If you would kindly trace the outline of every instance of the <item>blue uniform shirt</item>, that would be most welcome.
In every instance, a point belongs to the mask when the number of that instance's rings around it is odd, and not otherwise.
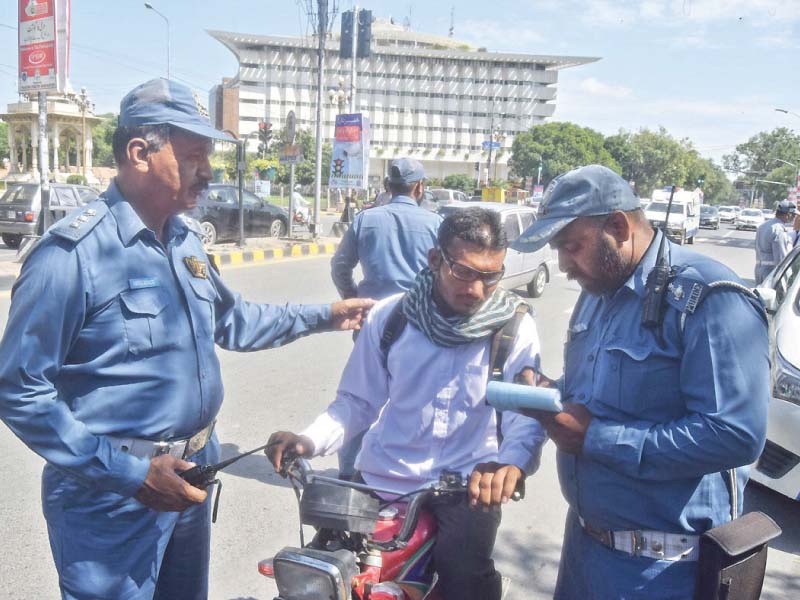
[[[730,520],[731,500],[724,480],[726,470],[737,466],[739,507],[748,472],[746,466],[756,459],[764,445],[769,394],[769,359],[767,325],[762,313],[744,293],[728,289],[710,291],[693,314],[682,316],[695,282],[708,291],[704,284],[718,280],[740,281],[728,268],[706,257],[669,242],[670,264],[681,272],[667,294],[664,324],[659,330],[644,329],[640,323],[647,275],[655,264],[660,233],[627,283],[611,296],[582,295],[571,320],[565,352],[565,374],[562,384],[565,400],[585,404],[593,415],[580,456],[558,452],[559,477],[564,494],[572,509],[594,526],[612,530],[644,529],[671,532],[701,533]]]
[[[366,297],[381,299],[410,288],[418,272],[427,265],[427,252],[436,246],[438,229],[442,219],[439,215],[418,206],[412,198],[405,196],[395,196],[389,204],[360,212],[344,236],[332,261],[332,275],[333,281],[343,298]],[[364,279],[356,286],[353,277],[353,270],[360,261]]]
[[[248,351],[281,345],[313,329],[327,325],[331,317],[328,305],[276,306],[249,303],[227,288],[207,262],[202,243],[177,216],[170,218],[165,227],[166,246],[161,245],[113,183],[101,199],[87,206],[79,218],[71,215],[50,229],[27,259],[13,290],[9,319],[0,348],[0,417],[27,445],[55,467],[95,489],[130,496],[136,493],[146,475],[150,462],[113,449],[104,434],[154,440],[185,439],[207,426],[216,417],[224,394],[215,344],[230,350]]]

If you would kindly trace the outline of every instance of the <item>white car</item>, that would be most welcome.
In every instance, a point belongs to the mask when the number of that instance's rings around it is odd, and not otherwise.
[[[736,212],[733,206],[720,206],[719,209],[720,222],[726,222],[733,223],[736,216]]]
[[[757,290],[764,301],[770,319],[771,387],[771,399],[768,411],[768,426],[766,447],[751,472],[751,479],[795,500],[800,500],[800,343],[800,256],[800,247],[795,247],[785,259],[774,269]]]
[[[751,208],[747,208],[740,211],[742,212],[735,217],[735,226],[736,230],[749,229],[755,230],[765,221],[763,213],[760,209]]]
[[[552,251],[548,245],[532,253],[525,253],[509,248],[504,263],[505,273],[501,283],[506,289],[510,290],[525,286],[530,297],[537,298],[543,294],[557,264]],[[455,211],[469,208],[478,207],[499,212],[509,244],[518,238],[536,219],[536,212],[529,206],[491,202],[454,202],[440,209],[439,214],[445,217]]]
[[[466,202],[471,199],[463,192],[459,190],[447,189],[429,189],[440,205],[445,206],[453,202]]]

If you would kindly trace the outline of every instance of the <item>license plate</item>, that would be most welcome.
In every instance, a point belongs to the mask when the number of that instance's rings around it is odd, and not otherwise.
[[[12,210],[10,210],[6,212],[8,220],[9,219],[16,219],[16,211]]]

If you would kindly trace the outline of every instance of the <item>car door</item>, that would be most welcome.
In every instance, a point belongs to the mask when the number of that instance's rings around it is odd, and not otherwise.
[[[238,200],[235,194],[235,188],[228,186],[216,186],[209,189],[205,203],[204,218],[199,220],[209,220],[214,224],[217,229],[217,235],[219,240],[228,240],[238,238]]]
[[[262,201],[254,194],[248,191],[243,191],[245,230],[245,235],[249,237],[267,237],[269,234],[269,225],[271,221],[269,213],[261,209]]]
[[[552,252],[548,244],[534,252],[527,253],[523,253],[524,270],[530,278],[535,270],[541,266],[546,265],[549,271],[550,267],[548,263],[552,262]],[[519,216],[522,228],[522,232],[526,231],[536,220],[535,211],[531,209],[520,212]]]
[[[72,187],[52,185],[51,189],[50,198],[50,211],[52,223],[57,222],[69,213],[77,209],[81,204],[77,195]]]
[[[506,273],[503,280],[504,286],[508,289],[514,289],[528,283],[524,263],[524,254],[517,251],[509,247],[506,254],[505,265]],[[503,225],[509,245],[518,238],[521,232],[521,228],[518,211],[503,211]]]

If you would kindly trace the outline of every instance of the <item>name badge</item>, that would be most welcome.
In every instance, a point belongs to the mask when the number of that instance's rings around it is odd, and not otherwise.
[[[158,279],[153,277],[148,277],[146,278],[135,278],[129,279],[129,289],[140,289],[158,287],[161,285]]]

